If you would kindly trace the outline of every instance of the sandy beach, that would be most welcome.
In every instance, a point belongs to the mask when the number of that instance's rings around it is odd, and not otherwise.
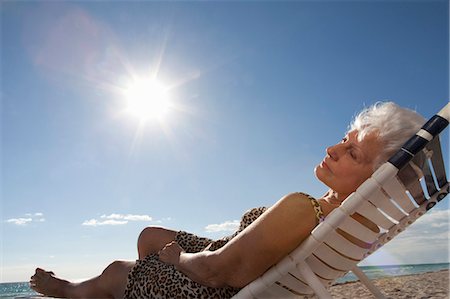
[[[420,274],[400,276],[386,278],[382,278],[374,280],[374,284],[389,298],[449,298],[449,270],[443,270],[441,271],[424,273]],[[355,298],[374,298],[368,290],[359,282],[350,282],[332,286],[330,289],[333,298],[340,298],[344,299]]]

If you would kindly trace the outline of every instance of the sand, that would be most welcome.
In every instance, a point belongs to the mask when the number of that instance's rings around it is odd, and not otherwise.
[[[387,298],[450,298],[449,293],[449,270],[443,270],[441,271],[425,273],[421,274],[409,275],[384,278],[373,280],[374,284],[380,289]],[[368,290],[359,282],[349,282],[351,283],[346,283],[334,285],[330,289],[333,298],[343,299],[356,298],[374,298]]]

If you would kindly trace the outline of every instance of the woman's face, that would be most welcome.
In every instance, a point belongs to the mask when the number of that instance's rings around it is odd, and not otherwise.
[[[372,175],[375,160],[382,149],[382,143],[378,138],[376,133],[369,133],[362,141],[358,141],[357,137],[358,131],[351,131],[343,138],[341,142],[326,149],[327,154],[321,163],[315,169],[316,177],[326,185],[339,194],[339,198],[345,198],[353,192],[368,178]]]

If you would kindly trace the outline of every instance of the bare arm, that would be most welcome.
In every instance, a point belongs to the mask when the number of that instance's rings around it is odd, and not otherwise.
[[[294,193],[284,197],[242,232],[223,247],[216,251],[211,252],[207,251],[193,254],[184,253],[176,244],[169,245],[169,249],[175,252],[170,259],[163,249],[160,260],[174,264],[177,269],[198,283],[213,287],[221,287],[225,286],[240,287],[244,286],[259,276],[293,250],[307,237],[316,224],[316,220],[312,206],[308,198],[298,193]]]

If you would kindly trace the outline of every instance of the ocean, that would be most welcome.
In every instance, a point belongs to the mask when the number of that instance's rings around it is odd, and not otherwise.
[[[393,276],[397,276],[406,275],[416,274],[428,272],[433,272],[448,269],[450,269],[450,263],[438,263],[436,264],[417,264],[397,265],[375,266],[364,266],[360,267],[367,276],[371,279]],[[341,283],[359,280],[351,271],[344,276],[336,281],[337,283]]]
[[[362,266],[361,268],[370,279],[393,276],[415,274],[438,271],[440,270],[449,269],[450,265],[449,263],[441,263],[437,264],[423,264],[403,265],[381,266]],[[36,295],[36,293],[29,288],[28,282],[15,282],[13,283],[0,283],[0,299],[12,299],[25,296]],[[339,283],[358,280],[351,272],[336,281]]]

